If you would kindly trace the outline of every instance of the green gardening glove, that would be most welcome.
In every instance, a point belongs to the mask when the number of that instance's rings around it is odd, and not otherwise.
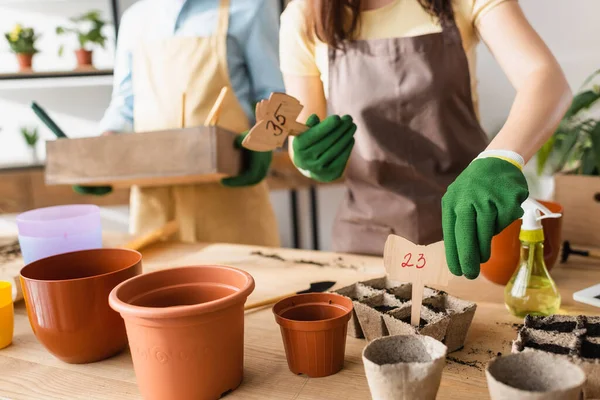
[[[242,154],[244,162],[243,172],[239,176],[225,178],[220,181],[224,186],[231,187],[239,187],[255,185],[261,182],[267,175],[272,159],[272,152],[257,152],[246,149],[241,145],[248,132],[244,132],[235,139],[235,147],[242,149]]]
[[[449,187],[442,200],[442,221],[446,255],[449,268],[453,274],[459,276],[463,275],[469,279],[474,279],[480,274],[480,263],[487,262],[490,258],[492,237],[499,233],[514,221],[524,215],[521,205],[529,196],[526,180],[520,168],[500,158],[491,157],[474,160]]]
[[[304,175],[321,182],[331,182],[341,177],[351,153],[355,141],[354,134],[357,128],[349,115],[341,117],[335,115],[327,117],[322,123],[316,115],[311,115],[307,121],[308,130],[293,139],[293,161],[295,165]]]
[[[111,193],[113,189],[111,186],[84,186],[76,185],[72,187],[75,192],[82,195],[87,195],[102,196]]]

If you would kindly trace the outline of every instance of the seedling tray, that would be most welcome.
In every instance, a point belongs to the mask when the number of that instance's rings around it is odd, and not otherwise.
[[[524,351],[541,351],[565,357],[581,367],[587,373],[587,381],[584,390],[586,399],[600,398],[600,317],[584,316],[570,316],[554,315],[547,317],[537,317],[527,316],[524,325],[519,331],[517,339],[513,343],[512,352],[516,353]]]
[[[449,352],[458,350],[464,346],[464,342],[476,310],[476,304],[451,296],[445,292],[427,287],[425,288],[421,312],[421,320],[418,327],[410,325],[411,309],[411,300],[412,284],[396,282],[386,277],[382,277],[352,284],[334,292],[352,299],[354,306],[353,316],[349,323],[348,334],[357,338],[365,338],[369,341],[388,335],[402,335],[419,334],[429,336],[441,341],[447,346]]]

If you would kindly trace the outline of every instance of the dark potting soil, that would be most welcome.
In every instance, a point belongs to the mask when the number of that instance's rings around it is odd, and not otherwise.
[[[529,342],[524,345],[524,347],[534,349],[536,349],[556,354],[561,354],[565,355],[570,353],[570,349],[569,348],[553,344],[541,344],[534,342]]]
[[[559,322],[553,323],[543,324],[537,327],[537,329],[548,331],[560,332],[567,333],[571,332],[576,329],[577,323],[574,321],[570,321],[568,322]]]
[[[417,327],[422,328],[426,326],[428,322],[422,318],[421,319],[420,317],[419,326]],[[407,323],[407,324],[411,324],[411,317],[410,315],[406,317],[400,319],[401,321]]]
[[[379,306],[372,307],[376,310],[382,313],[385,313],[398,308],[398,306],[381,305]]]
[[[18,240],[10,243],[0,245],[0,264],[8,262],[13,260],[21,256],[21,251]]]
[[[402,302],[406,302],[411,300],[411,297],[401,296],[395,294],[395,289],[397,288],[390,288],[386,289],[386,291],[387,293],[392,295],[398,300]]]
[[[454,363],[478,369],[478,370],[482,371],[483,369],[482,363],[481,363],[477,361],[466,361],[453,357],[447,357],[447,360]]]
[[[587,324],[586,322],[586,327],[587,333],[586,333],[588,337],[600,337],[600,324]]]
[[[427,304],[423,304],[424,306],[433,312],[438,313],[445,314],[446,312],[447,311],[443,308],[434,306],[435,305]]]
[[[585,358],[596,359],[600,359],[600,344],[589,342],[591,341],[585,340],[582,342],[581,355],[581,356]]]
[[[274,259],[283,262],[291,262],[297,264],[301,264],[312,265],[320,267],[334,266],[335,267],[346,269],[358,270],[359,268],[352,264],[344,264],[342,258],[338,257],[333,264],[311,260],[304,259],[300,259],[288,260],[278,254],[274,253],[265,253],[261,251],[255,251],[250,254],[266,258]]]

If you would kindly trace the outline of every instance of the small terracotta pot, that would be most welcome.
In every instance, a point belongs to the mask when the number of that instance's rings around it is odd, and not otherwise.
[[[32,62],[34,54],[21,53],[17,53],[16,56],[19,66],[19,71],[23,72],[30,71],[31,71],[32,67]]]
[[[324,377],[337,373],[343,368],[345,351],[347,328],[353,308],[352,300],[341,295],[330,293],[313,293],[293,296],[280,301],[273,306],[276,321],[280,326],[289,369],[296,374],[304,374],[310,377]]]
[[[439,341],[427,336],[415,335],[399,335],[385,337],[374,340],[365,347],[362,357],[370,391],[373,399],[382,400],[435,400],[440,384],[448,348]]]
[[[79,50],[75,50],[75,53],[78,67],[88,67],[93,65],[92,58],[93,60],[93,52],[89,50],[81,49],[77,49]]]
[[[500,233],[492,238],[491,257],[489,261],[481,265],[481,272],[484,277],[493,282],[502,285],[506,285],[512,276],[519,262],[520,254],[520,246],[519,235],[522,221],[520,219],[515,221]],[[545,237],[544,246],[544,260],[549,271],[555,264],[559,256],[562,242],[562,229],[563,217],[559,218],[550,218],[542,220],[543,229]],[[564,213],[563,208],[560,204],[546,201],[539,201],[554,213]]]
[[[239,386],[243,377],[244,329],[244,303],[254,288],[254,280],[250,274],[228,266],[193,266],[162,270],[139,276],[121,284],[112,291],[109,300],[111,307],[120,313],[125,321],[137,382],[144,399],[149,400],[177,399],[182,400],[215,400]]]
[[[41,259],[29,264],[22,269],[20,277],[30,323],[37,338],[50,353],[65,362],[74,364],[95,362],[112,356],[124,349],[127,344],[125,327],[119,315],[109,307],[108,297],[112,289],[122,282],[142,272],[141,253],[132,250],[122,249],[95,249],[61,254]]]
[[[538,351],[529,351],[496,358],[490,362],[486,369],[488,387],[492,400],[580,400],[586,377],[582,369],[564,358]]]

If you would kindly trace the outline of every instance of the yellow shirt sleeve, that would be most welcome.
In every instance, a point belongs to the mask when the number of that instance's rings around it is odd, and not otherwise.
[[[474,27],[477,23],[479,18],[480,18],[498,5],[507,1],[515,1],[513,0],[472,0],[473,2],[472,19]]]
[[[316,62],[315,51],[315,42],[309,35],[306,24],[306,2],[302,0],[294,0],[288,4],[281,17],[280,38],[280,68],[283,74],[302,76],[319,76],[320,72]]]

